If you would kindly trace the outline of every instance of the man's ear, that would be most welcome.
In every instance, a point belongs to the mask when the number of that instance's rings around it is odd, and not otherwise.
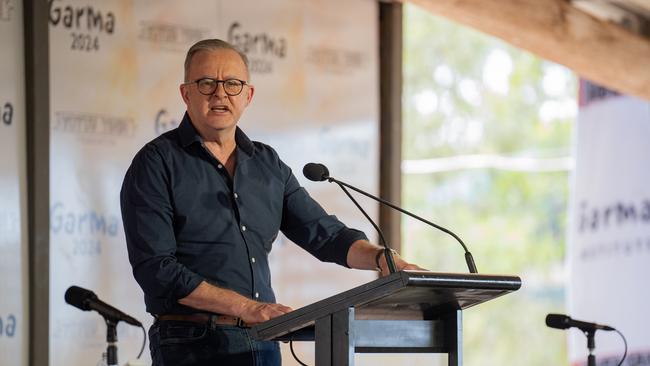
[[[179,88],[182,98],[186,105],[190,104],[189,103],[189,91],[188,84],[181,84]]]
[[[253,98],[254,92],[254,86],[249,84],[247,90],[248,88],[247,103],[250,104]]]

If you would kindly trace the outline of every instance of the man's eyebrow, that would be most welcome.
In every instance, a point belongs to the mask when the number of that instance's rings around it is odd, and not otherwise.
[[[193,80],[208,79],[219,80],[223,80],[233,79],[240,80],[247,80],[244,78],[240,78],[239,76],[231,75],[226,75],[222,78],[224,79],[220,79],[216,77],[208,75],[203,75]]]

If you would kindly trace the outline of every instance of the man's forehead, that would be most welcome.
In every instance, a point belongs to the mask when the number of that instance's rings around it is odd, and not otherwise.
[[[229,63],[233,62],[239,64],[243,67],[245,67],[245,64],[242,58],[235,50],[225,49],[205,50],[201,50],[196,53],[192,58],[192,63],[198,59],[202,59],[204,61],[214,62]]]
[[[193,55],[189,68],[190,73],[197,72],[196,67],[221,67],[225,66],[229,68],[231,72],[242,72],[248,75],[248,70],[241,56],[236,51],[223,48],[225,49],[205,50],[201,50]]]

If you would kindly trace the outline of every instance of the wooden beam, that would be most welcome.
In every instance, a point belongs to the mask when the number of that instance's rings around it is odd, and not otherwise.
[[[48,366],[50,362],[49,342],[50,338],[49,292],[50,268],[49,264],[50,206],[49,154],[50,144],[49,25],[49,3],[45,0],[23,0],[25,67],[25,96],[27,143],[27,194],[29,286],[29,366]]]
[[[403,17],[402,4],[398,3],[387,3],[379,2],[380,64],[380,156],[379,168],[380,176],[380,196],[385,199],[397,205],[401,203],[401,167],[402,111],[401,107],[402,91],[402,21]],[[401,251],[401,214],[395,210],[380,204],[379,219],[388,243],[394,250]]]
[[[650,40],[629,31],[615,24],[599,20],[573,7],[565,0],[409,0],[433,13],[453,20],[502,39],[515,46],[529,51],[549,60],[566,66],[584,78],[622,93],[633,95],[650,101]]]

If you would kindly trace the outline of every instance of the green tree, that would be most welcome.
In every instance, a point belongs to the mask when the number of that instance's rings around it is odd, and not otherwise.
[[[508,45],[502,41],[432,15],[408,3],[405,7],[404,71],[404,148],[403,201],[406,207],[460,234],[473,253],[480,273],[518,274],[523,280],[522,290],[465,312],[464,336],[465,364],[478,366],[503,365],[567,365],[565,337],[562,333],[545,328],[545,313],[562,311],[564,307],[564,250],[572,128],[576,110],[576,79],[568,70]],[[411,219],[403,219],[403,252],[410,259],[434,271],[466,272],[462,249],[449,237]]]

